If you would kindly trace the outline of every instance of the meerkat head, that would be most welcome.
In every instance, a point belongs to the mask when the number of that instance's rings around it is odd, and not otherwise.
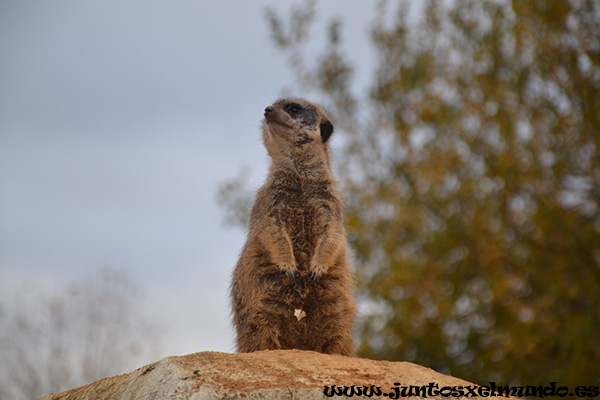
[[[300,153],[323,154],[328,160],[328,141],[333,132],[333,126],[326,112],[319,106],[302,99],[291,98],[279,100],[265,108],[264,119],[262,127],[264,144],[272,158],[283,157],[288,158]]]

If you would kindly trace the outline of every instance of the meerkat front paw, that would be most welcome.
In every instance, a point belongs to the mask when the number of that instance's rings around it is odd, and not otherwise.
[[[327,268],[326,268],[324,264],[312,262],[311,265],[311,270],[310,277],[312,281],[316,281],[318,279],[325,273]]]
[[[284,259],[283,257],[278,257],[279,259],[273,260],[279,269],[283,272],[290,278],[296,278],[298,271],[295,259],[292,254],[292,256],[288,257]]]
[[[293,264],[278,264],[279,269],[283,272],[290,278],[294,279],[297,277],[298,271],[297,267]]]

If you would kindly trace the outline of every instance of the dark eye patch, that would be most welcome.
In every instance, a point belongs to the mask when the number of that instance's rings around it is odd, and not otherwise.
[[[296,116],[300,115],[303,110],[303,108],[299,105],[295,103],[291,103],[284,106],[284,111],[285,111],[293,117],[298,117]]]
[[[302,125],[307,126],[312,126],[316,123],[317,119],[317,112],[315,108],[309,105],[305,107],[297,103],[289,103],[284,106],[283,110],[289,114],[292,118],[296,119],[300,119]]]

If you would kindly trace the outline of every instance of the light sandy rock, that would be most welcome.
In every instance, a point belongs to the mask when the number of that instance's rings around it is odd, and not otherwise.
[[[475,386],[470,383],[450,376],[444,375],[427,368],[406,362],[391,362],[322,354],[308,351],[282,350],[237,354],[206,352],[167,358],[136,370],[128,374],[107,378],[83,387],[44,397],[40,400],[140,400],[185,399],[194,400],[209,399],[327,399],[323,389],[330,386],[381,387],[381,395],[371,398],[394,398],[392,388],[406,386],[457,387]],[[446,395],[426,396],[435,399],[450,398]],[[369,397],[353,395],[355,399]],[[335,395],[332,398],[349,398]]]

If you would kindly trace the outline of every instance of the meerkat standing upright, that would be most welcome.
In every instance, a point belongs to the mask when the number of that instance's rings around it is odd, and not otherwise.
[[[333,354],[353,355],[352,325],[356,310],[353,299],[353,284],[343,220],[343,204],[331,171],[328,140],[333,132],[333,126],[324,110],[320,107],[301,99],[282,99],[265,108],[262,130],[263,141],[271,158],[271,166],[265,183],[259,190],[251,213],[248,237],[233,274],[231,289],[233,320],[237,333],[237,347],[240,352],[274,349],[301,349]]]

